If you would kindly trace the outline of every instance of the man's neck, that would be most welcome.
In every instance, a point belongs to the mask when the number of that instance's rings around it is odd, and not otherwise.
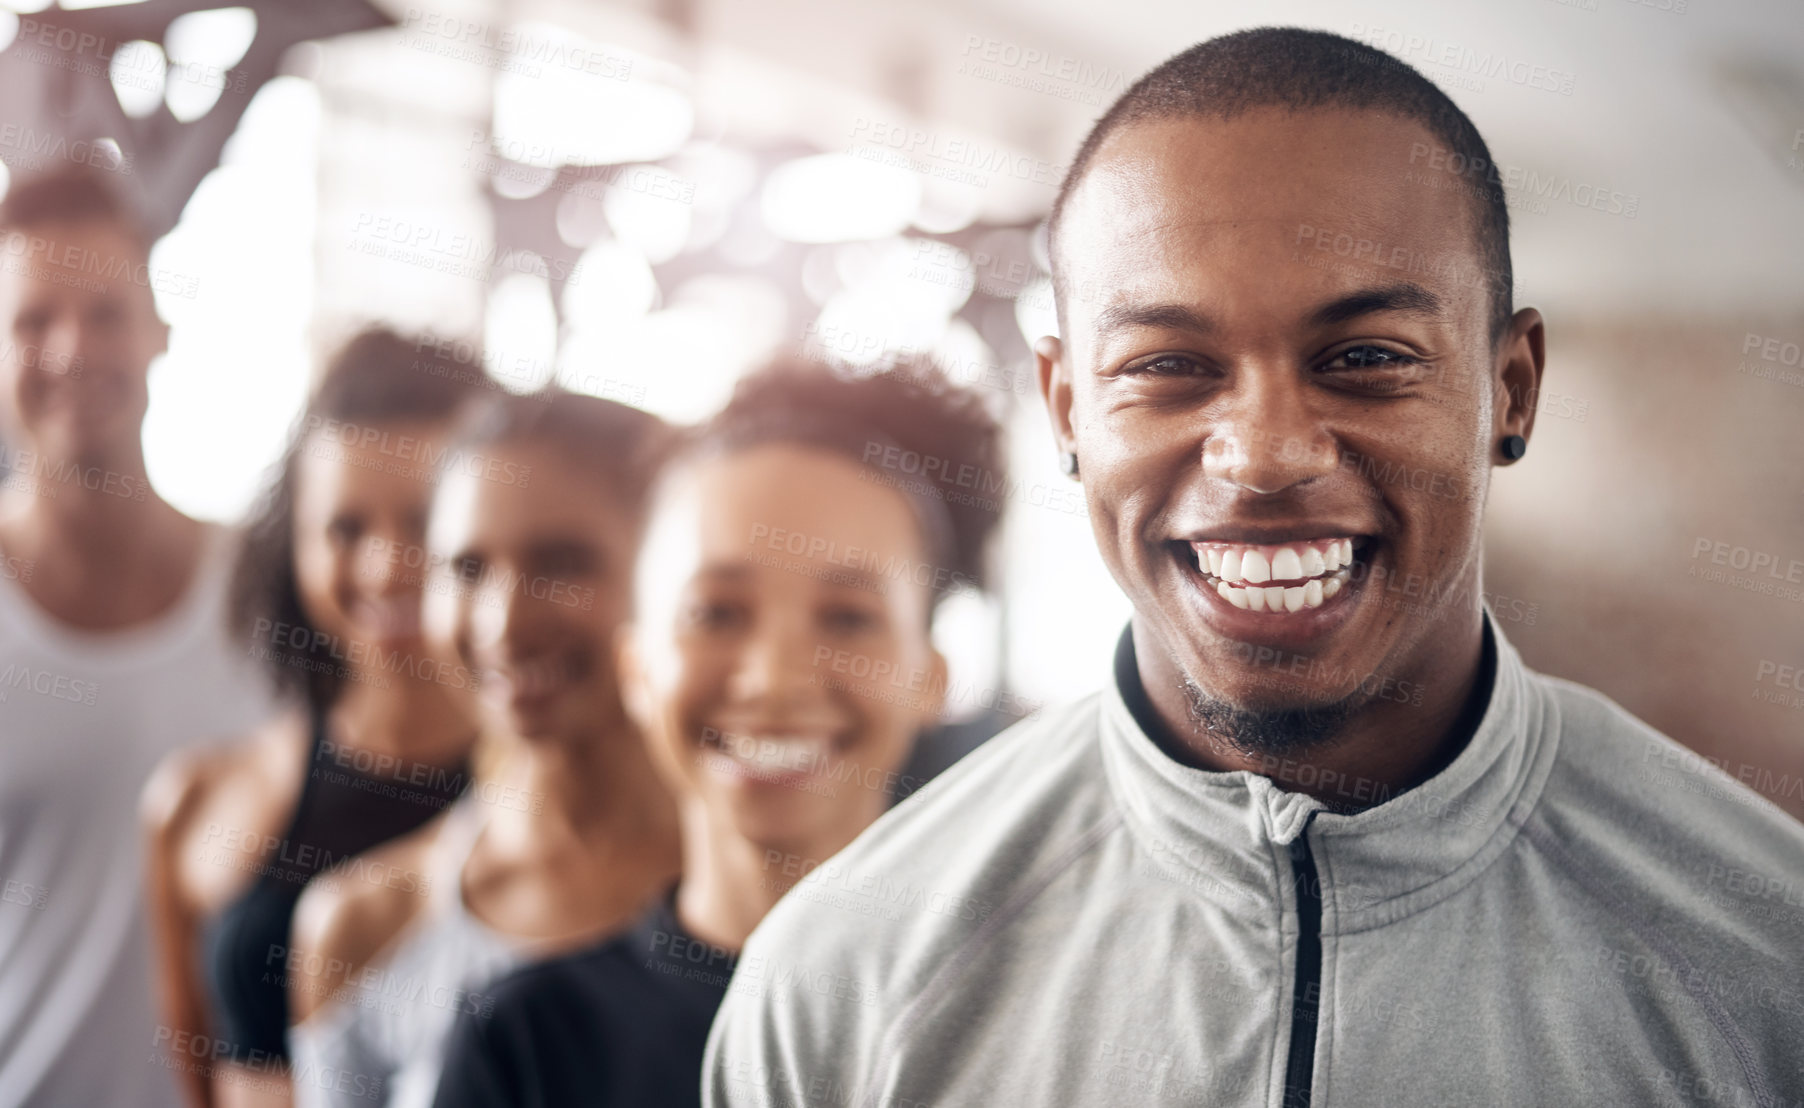
[[[1453,761],[1474,734],[1488,706],[1495,673],[1496,649],[1482,612],[1474,612],[1474,623],[1461,650],[1442,652],[1434,679],[1406,678],[1391,687],[1413,686],[1409,697],[1375,697],[1359,708],[1328,740],[1295,751],[1273,752],[1245,749],[1216,737],[1193,721],[1181,679],[1163,671],[1175,667],[1136,621],[1131,632],[1132,666],[1117,668],[1124,695],[1140,726],[1173,759],[1193,767],[1220,772],[1247,771],[1270,778],[1280,789],[1307,794],[1336,811],[1358,811],[1381,803],[1433,777]]]
[[[56,472],[79,466],[75,480],[47,479],[48,467],[28,478],[38,487],[17,484],[0,498],[0,553],[31,570],[19,578],[30,597],[54,619],[87,631],[115,630],[156,618],[179,602],[194,578],[202,553],[203,527],[154,494],[145,475],[141,451],[98,464],[69,462]]]

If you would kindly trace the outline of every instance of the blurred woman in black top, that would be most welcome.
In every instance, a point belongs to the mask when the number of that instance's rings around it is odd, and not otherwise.
[[[735,967],[736,952],[764,914],[806,873],[822,866],[883,812],[904,776],[917,738],[938,720],[947,688],[947,665],[930,640],[932,614],[951,587],[980,584],[997,507],[900,464],[906,455],[1003,482],[1000,429],[980,399],[931,372],[898,370],[852,378],[815,368],[777,367],[743,380],[728,408],[694,435],[660,480],[639,561],[635,623],[622,637],[619,660],[624,696],[679,802],[685,873],[670,895],[628,934],[600,946],[520,971],[494,988],[491,1012],[460,1015],[435,1103],[439,1106],[699,1105],[702,1054],[710,1022],[726,988],[813,988],[777,967]],[[808,890],[854,911],[896,910],[836,880]]]
[[[150,843],[148,882],[157,941],[163,1020],[173,1033],[202,1044],[208,1065],[183,1069],[189,1100],[196,1105],[286,1104],[287,949],[295,903],[314,874],[429,820],[463,789],[476,733],[468,683],[432,655],[419,635],[422,582],[416,566],[439,461],[458,413],[476,392],[456,366],[431,356],[438,343],[372,328],[339,350],[298,422],[271,485],[246,529],[232,587],[234,632],[293,707],[260,731],[228,746],[183,750],[166,761],[146,786],[144,807]],[[386,881],[391,875],[355,871],[338,879]]]

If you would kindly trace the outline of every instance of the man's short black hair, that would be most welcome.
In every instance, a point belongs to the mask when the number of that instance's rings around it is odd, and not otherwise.
[[[1197,116],[1228,120],[1254,109],[1273,107],[1296,111],[1315,109],[1363,109],[1389,113],[1420,123],[1451,152],[1447,164],[1461,168],[1454,176],[1476,202],[1479,266],[1491,298],[1490,338],[1494,344],[1507,330],[1513,313],[1508,214],[1501,177],[1477,128],[1444,92],[1408,64],[1380,50],[1336,34],[1296,28],[1265,27],[1238,32],[1199,43],[1165,61],[1132,85],[1093,126],[1072,162],[1053,205],[1051,227],[1055,236],[1065,205],[1103,142],[1120,127],[1137,122]]]

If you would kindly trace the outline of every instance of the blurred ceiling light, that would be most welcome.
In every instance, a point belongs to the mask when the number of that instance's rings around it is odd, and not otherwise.
[[[314,152],[310,147],[290,142],[280,128],[274,124],[247,126],[242,122],[226,143],[219,157],[222,165],[250,162],[273,167],[280,166],[311,181]],[[273,78],[261,87],[247,108],[245,120],[280,119],[283,126],[317,128],[324,109],[319,87],[309,79],[286,75]]]
[[[259,21],[251,8],[239,6],[190,12],[176,17],[169,25],[164,36],[164,44],[169,56],[181,63],[197,62],[226,72],[241,62],[255,38]]]
[[[186,123],[202,118],[216,104],[224,90],[230,70],[242,60],[255,36],[258,21],[250,8],[234,7],[185,13],[171,22],[164,36],[168,60],[166,102],[174,118]]]
[[[9,190],[11,181],[11,175],[10,170],[6,165],[4,161],[0,161],[0,199],[4,199],[6,194]]]
[[[607,219],[602,200],[587,184],[580,183],[566,192],[558,201],[555,216],[556,227],[560,238],[566,245],[580,249],[587,247],[601,237],[608,229]]]
[[[491,186],[496,194],[504,198],[518,200],[528,199],[543,192],[557,179],[559,169],[517,163],[505,158],[498,158],[498,169],[489,175]]]
[[[740,337],[731,331],[731,322],[706,305],[692,304],[656,312],[618,331],[598,352],[597,368],[608,382],[634,390],[639,396],[638,406],[669,420],[684,423],[702,420],[723,407],[735,383],[756,361]]]
[[[720,242],[732,226],[733,214],[730,210],[714,207],[702,207],[698,205],[692,211],[688,236],[683,245],[683,251],[694,253],[706,250]]]
[[[899,301],[886,288],[845,290],[830,298],[807,333],[803,351],[806,356],[850,366],[878,365],[902,358],[922,355],[932,349],[944,333],[948,320],[945,313],[917,302]]]
[[[0,9],[0,50],[7,48],[15,39],[19,30],[20,22],[17,14],[11,10]]]
[[[170,80],[164,98],[172,115],[180,122],[192,122],[205,116],[218,101],[223,91],[223,80],[216,84],[201,76],[205,71],[197,67],[177,65],[172,67]]]
[[[921,187],[916,175],[845,154],[822,154],[795,159],[775,168],[766,179],[762,197],[762,214],[772,232],[789,241],[814,243],[839,242],[886,237],[901,232],[919,207]]]
[[[618,239],[639,248],[654,266],[669,261],[681,252],[690,232],[695,185],[667,169],[653,165],[636,164],[619,167],[609,171],[602,202],[609,226]]]
[[[0,0],[0,6],[17,13],[30,14],[41,12],[51,7],[55,0]]]
[[[504,69],[495,79],[492,144],[496,152],[513,160],[541,166],[600,165],[659,160],[678,150],[690,137],[696,116],[689,98],[675,86],[684,76],[678,68],[611,46],[602,46],[554,24],[526,23],[513,27],[515,67]]]
[[[760,364],[773,354],[787,332],[788,304],[782,290],[769,279],[749,274],[705,274],[691,279],[676,289],[672,297],[673,308],[701,308],[719,322],[724,331],[743,352],[736,361],[743,367]]]
[[[167,61],[160,44],[143,40],[137,40],[118,46],[109,64],[109,78],[122,109],[129,118],[143,118],[152,114],[163,101],[167,74]]]
[[[306,81],[285,77],[270,81],[253,97],[228,146],[227,163],[207,174],[185,207],[176,229],[155,244],[150,258],[159,313],[171,324],[169,351],[150,376],[151,402],[144,433],[146,463],[156,489],[184,512],[212,520],[238,519],[257,493],[266,468],[282,451],[287,429],[305,401],[309,378],[307,335],[313,316],[318,138],[322,106],[316,89]]]
[[[557,381],[570,390],[624,402],[680,422],[704,419],[726,403],[734,384],[747,370],[769,358],[783,338],[788,319],[782,292],[773,282],[748,274],[705,274],[675,289],[669,309],[602,327],[584,327],[567,337],[557,363]]]
[[[672,171],[696,183],[696,201],[698,205],[728,207],[735,205],[749,195],[757,182],[758,171],[756,161],[749,153],[736,148],[712,143],[692,141],[665,162]]]
[[[490,292],[485,315],[484,356],[491,364],[506,367],[506,371],[496,373],[496,379],[508,392],[529,393],[546,383],[552,376],[557,344],[557,318],[549,283],[544,277],[527,273],[511,273],[501,279]]]
[[[956,246],[934,240],[912,237],[844,244],[835,250],[836,270],[847,287],[882,293],[923,312],[950,316],[967,302],[976,283],[977,267],[971,255]]]
[[[130,4],[142,3],[146,0],[62,0],[61,7],[65,10],[83,10],[97,8],[123,6]],[[21,6],[19,10],[36,10],[40,11],[50,6],[49,2],[35,8],[28,8]]]
[[[1029,282],[1015,299],[1015,317],[1022,336],[1030,348],[1043,336],[1059,336],[1056,308],[1054,302],[1051,277],[1040,276]]]
[[[694,185],[688,236],[683,246],[685,252],[701,252],[719,243],[732,228],[745,198],[756,185],[758,174],[755,160],[743,151],[713,143],[691,142],[664,163],[672,172]]]
[[[641,252],[631,245],[611,240],[601,240],[585,250],[561,294],[565,320],[573,330],[601,329],[643,317],[656,305],[659,290],[652,269]]]
[[[928,234],[950,234],[962,230],[975,222],[982,208],[982,189],[966,182],[944,180],[937,177],[928,177],[923,180],[923,190],[920,204],[912,219],[913,226]]]
[[[825,246],[810,248],[804,256],[800,271],[800,281],[803,293],[816,305],[822,305],[845,286],[832,248]]]
[[[117,171],[124,161],[123,150],[117,140],[111,137],[103,137],[94,141],[94,146],[102,155],[106,168]]]
[[[731,218],[726,233],[719,238],[717,250],[721,259],[729,265],[750,269],[761,267],[774,260],[782,250],[784,245],[756,215],[748,209],[743,209]]]
[[[1009,378],[1003,374],[996,354],[972,325],[963,319],[953,318],[931,350],[931,356],[951,381],[973,389],[1005,387]]]

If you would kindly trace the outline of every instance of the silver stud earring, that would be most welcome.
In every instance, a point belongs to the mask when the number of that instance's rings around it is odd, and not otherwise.
[[[1079,469],[1078,460],[1075,452],[1066,451],[1060,453],[1060,468],[1067,477],[1077,478]]]

